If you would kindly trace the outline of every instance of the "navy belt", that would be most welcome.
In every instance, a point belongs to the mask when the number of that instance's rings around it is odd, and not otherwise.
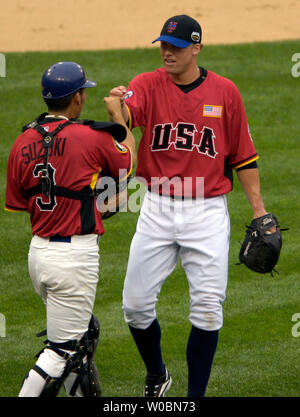
[[[171,195],[169,196],[171,200],[183,200],[187,198],[183,196],[182,196]]]
[[[71,236],[66,236],[66,237],[55,235],[57,236],[51,236],[49,240],[51,242],[60,242],[71,243]]]
[[[169,197],[170,199],[174,201],[175,200],[192,200],[197,199],[196,197],[180,195],[166,194],[158,193],[154,191],[153,194],[157,194],[157,195],[165,197]],[[149,190],[147,191],[152,192],[150,188],[147,189]]]
[[[189,197],[182,195],[184,196],[177,195],[179,196],[175,195],[170,195],[170,197],[169,195],[170,199],[174,201],[175,200],[194,200],[197,198],[193,197],[187,196]]]

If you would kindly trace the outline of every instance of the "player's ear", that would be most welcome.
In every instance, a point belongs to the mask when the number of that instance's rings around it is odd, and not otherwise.
[[[196,43],[198,44],[193,44],[193,54],[195,55],[199,54],[203,46],[202,44]]]
[[[82,105],[84,102],[84,89],[79,89],[81,90],[78,90],[75,94],[73,98],[75,104],[78,105]]]
[[[72,101],[75,105],[79,105],[81,101],[80,93],[78,90],[74,95]]]

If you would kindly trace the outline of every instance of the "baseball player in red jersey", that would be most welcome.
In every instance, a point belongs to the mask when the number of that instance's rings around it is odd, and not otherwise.
[[[93,358],[99,338],[99,322],[92,313],[98,280],[99,266],[98,239],[104,232],[101,215],[96,206],[95,189],[99,177],[110,176],[121,182],[125,182],[136,160],[134,138],[122,119],[120,99],[104,98],[110,118],[121,123],[84,121],[78,120],[86,99],[86,88],[96,87],[96,83],[87,79],[81,66],[73,62],[61,62],[48,67],[42,78],[42,94],[49,110],[23,128],[23,133],[17,138],[10,152],[7,171],[6,210],[15,212],[26,211],[30,214],[33,235],[29,251],[29,272],[35,289],[45,303],[47,315],[47,345],[39,355],[37,361],[24,380],[19,396],[37,396],[50,397],[57,396],[63,384],[69,396],[100,396],[100,386],[96,367]]]
[[[129,87],[120,86],[112,89],[109,95],[120,97],[123,101],[122,113],[130,128],[141,126],[143,134],[138,151],[137,175],[146,179],[148,187],[132,242],[123,292],[123,305],[124,315],[147,371],[144,396],[163,396],[170,387],[172,380],[169,372],[164,363],[160,345],[161,333],[155,310],[158,295],[165,280],[172,272],[180,258],[188,280],[190,296],[190,312],[189,319],[192,325],[187,345],[188,383],[188,396],[204,396],[208,382],[218,339],[218,332],[223,324],[222,304],[225,299],[228,271],[228,257],[230,233],[230,224],[225,195],[232,190],[232,170],[236,170],[253,210],[254,219],[266,213],[260,191],[259,175],[256,161],[258,157],[249,132],[245,111],[239,91],[231,81],[197,65],[197,57],[202,48],[201,40],[202,32],[199,23],[187,15],[173,16],[164,23],[160,36],[152,42],[159,41],[163,67],[153,72],[138,75],[129,83]]]

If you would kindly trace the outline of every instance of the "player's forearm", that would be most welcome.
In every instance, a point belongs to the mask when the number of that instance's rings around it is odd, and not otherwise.
[[[133,166],[135,166],[137,161],[136,146],[135,139],[132,133],[129,129],[121,113],[120,113],[113,115],[113,121],[122,125],[126,128],[127,134],[126,139],[121,143],[127,146],[130,150],[132,155],[132,162]]]
[[[127,125],[129,118],[129,116],[128,109],[125,104],[124,102],[122,105],[122,115],[124,120]]]
[[[257,168],[253,169],[245,169],[237,172],[237,175],[247,197],[252,208],[253,212],[253,218],[259,217],[267,213],[265,209],[261,194],[260,185],[259,172]]]
[[[125,104],[124,103],[122,104],[121,102],[121,110],[119,114],[114,116],[118,118],[118,122],[117,120],[113,120],[117,123],[122,124],[127,126],[128,121],[129,119],[129,115],[128,110]]]
[[[123,117],[122,112],[122,106],[120,97],[109,96],[103,99],[106,105],[106,109],[107,109],[110,120],[121,125],[125,127],[127,134],[126,139],[122,143],[127,146],[130,150],[132,155],[132,162],[133,168],[136,164],[137,160],[135,139],[133,135],[129,129]]]

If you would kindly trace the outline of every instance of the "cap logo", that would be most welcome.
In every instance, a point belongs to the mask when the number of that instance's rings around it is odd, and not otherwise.
[[[199,42],[200,40],[200,34],[197,32],[192,32],[191,37],[191,39],[195,42]]]
[[[171,33],[176,29],[178,22],[173,22],[171,21],[168,26],[167,31],[169,33]]]

